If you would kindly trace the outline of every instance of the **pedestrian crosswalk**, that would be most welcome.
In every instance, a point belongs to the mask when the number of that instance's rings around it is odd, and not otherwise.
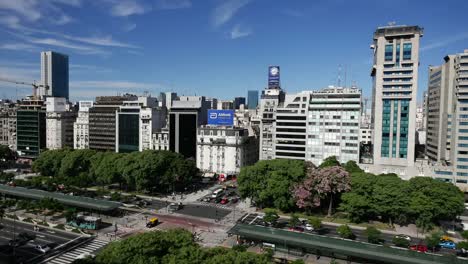
[[[109,243],[108,241],[98,240],[99,239],[95,239],[83,245],[63,254],[59,255],[56,257],[48,261],[47,263],[56,264],[69,264],[76,260],[78,256],[83,255],[90,254],[95,255],[97,252],[99,250]]]
[[[232,207],[231,207],[224,205],[215,203],[211,203],[202,201],[198,202],[197,204],[204,206],[215,207],[228,210],[232,210]]]

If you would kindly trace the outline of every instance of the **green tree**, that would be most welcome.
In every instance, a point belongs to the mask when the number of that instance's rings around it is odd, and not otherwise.
[[[0,169],[7,168],[16,158],[16,153],[9,148],[8,146],[4,145],[0,145]]]
[[[359,167],[355,161],[351,160],[347,162],[346,162],[344,166],[344,168],[347,172],[351,174],[354,173],[364,173],[364,171]]]
[[[341,237],[347,239],[354,239],[355,237],[355,236],[351,229],[348,225],[342,225],[337,228],[337,232],[340,236]]]
[[[57,177],[61,168],[62,161],[72,150],[68,148],[56,150],[49,150],[42,152],[39,156],[33,163],[32,167],[33,171],[38,172],[43,176],[52,176]]]
[[[282,159],[268,160],[260,161],[253,165],[242,168],[238,178],[238,187],[241,197],[246,198],[252,198],[258,207],[269,207],[278,209],[282,211],[289,211],[293,209],[295,204],[291,191],[292,186],[303,179],[305,175],[305,165],[303,161]]]
[[[336,157],[337,156],[328,156],[319,166],[319,168],[323,168],[336,166],[340,166],[340,164]]]
[[[61,165],[59,172],[59,176],[67,182],[68,184],[76,186],[81,187],[87,186],[95,182],[95,180],[90,173],[91,161],[96,152],[93,150],[86,149],[82,150],[76,150],[72,151],[65,156],[62,160]]]
[[[274,225],[279,218],[279,216],[276,209],[266,208],[264,211],[265,215],[264,215],[263,219],[266,223]]]
[[[314,230],[320,229],[321,228],[322,222],[319,217],[310,216],[308,219],[309,224],[314,228]]]
[[[369,243],[377,244],[380,243],[381,239],[381,234],[382,232],[376,228],[371,226],[369,226],[368,228],[367,226],[365,233],[366,231],[367,238]]]
[[[289,220],[288,225],[289,227],[293,228],[299,225],[301,222],[297,214],[291,214],[291,216]]]
[[[440,232],[434,232],[427,236],[426,235],[425,241],[428,248],[432,249],[433,253],[434,252],[435,248],[439,246],[440,240],[442,236],[442,233]]]
[[[468,240],[468,230],[465,230],[461,232],[461,236],[466,240]]]
[[[394,237],[392,241],[395,246],[404,248],[408,248],[410,243],[409,241],[403,238],[399,237]]]
[[[462,241],[458,242],[456,246],[458,250],[459,249],[463,249],[468,250],[468,241]]]
[[[408,188],[408,182],[401,179],[397,176],[378,176],[375,182],[373,187],[372,204],[376,213],[389,222],[389,225],[393,226],[394,220],[403,218],[401,216],[408,214],[407,209],[409,205]]]

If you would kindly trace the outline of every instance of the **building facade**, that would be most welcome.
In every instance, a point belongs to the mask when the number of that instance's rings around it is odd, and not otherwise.
[[[116,151],[116,112],[123,103],[125,101],[135,100],[138,98],[134,95],[127,94],[122,96],[107,96],[97,97],[94,105],[89,110],[89,148],[92,149],[102,151]]]
[[[20,157],[27,158],[36,158],[46,146],[46,111],[44,101],[31,98],[23,100],[19,103],[17,113],[17,150]]]
[[[169,130],[166,128],[161,129],[161,130],[153,132],[152,136],[152,140],[151,142],[152,146],[151,149],[154,150],[169,150]]]
[[[38,91],[38,95],[40,98],[44,98],[48,96],[55,97],[61,97],[69,99],[69,65],[68,56],[66,55],[51,51],[47,51],[45,52],[41,52],[41,80],[43,87],[39,87]]]
[[[248,95],[247,108],[250,109],[256,109],[258,107],[259,97],[259,92],[256,90],[250,90],[249,92],[248,90]]]
[[[238,175],[242,167],[254,164],[258,159],[258,142],[255,136],[249,136],[249,131],[244,128],[237,128],[230,126],[202,126],[197,131],[197,159],[196,157],[197,167],[204,172],[215,173],[229,175]]]
[[[89,149],[89,110],[93,105],[94,101],[79,101],[79,108],[78,115],[75,122],[73,126],[74,142],[74,149]]]
[[[389,26],[379,28],[375,31],[373,39],[374,60],[371,72],[373,83],[372,121],[374,133],[373,160],[374,165],[410,167],[414,165],[415,157],[416,106],[418,77],[419,55],[419,41],[423,34],[422,28],[415,26]]]
[[[174,152],[180,153],[187,158],[196,158],[196,144],[197,130],[198,126],[206,124],[207,120],[207,112],[211,102],[207,102],[203,96],[180,96],[179,100],[173,101],[169,114],[169,149]]]
[[[17,105],[10,101],[2,101],[0,107],[0,144],[3,145],[9,146],[9,149],[16,150],[16,139],[17,115],[16,117],[17,111]]]
[[[48,150],[60,149],[66,147],[73,148],[73,124],[76,118],[76,113],[71,105],[67,102],[65,98],[57,97],[46,97],[46,146]]]
[[[244,97],[235,97],[234,102],[234,109],[236,109],[236,110],[240,109],[241,105],[244,105],[245,108],[246,104],[246,98]]]

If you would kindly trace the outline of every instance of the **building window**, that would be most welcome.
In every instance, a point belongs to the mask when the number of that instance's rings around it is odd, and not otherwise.
[[[452,175],[452,172],[450,171],[436,171],[434,172],[438,175]]]
[[[385,61],[392,61],[393,57],[393,44],[387,44],[385,47]]]
[[[403,60],[411,60],[411,54],[412,44],[410,43],[404,43],[403,46]]]

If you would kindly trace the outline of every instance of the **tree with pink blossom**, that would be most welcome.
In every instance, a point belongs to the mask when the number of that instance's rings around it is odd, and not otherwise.
[[[293,197],[295,198],[296,204],[299,208],[309,209],[315,207],[319,207],[323,200],[329,199],[328,216],[332,216],[333,200],[336,194],[348,191],[351,189],[350,184],[350,174],[340,166],[333,166],[318,169],[312,166],[307,166],[306,179],[293,187]]]

